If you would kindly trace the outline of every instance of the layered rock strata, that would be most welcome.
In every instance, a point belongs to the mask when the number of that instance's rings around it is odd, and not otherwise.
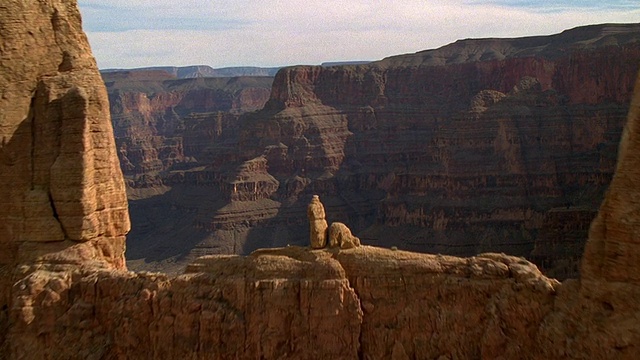
[[[269,97],[272,77],[238,77],[177,79],[175,71],[167,72],[172,69],[127,70],[102,73],[108,91],[118,153],[127,188],[133,225],[132,240],[128,249],[129,268],[155,268],[156,261],[161,261],[163,271],[175,272],[169,262],[180,259],[183,269],[185,264],[206,249],[205,253],[241,253],[243,241],[218,241],[219,237],[225,239],[243,238],[226,230],[225,222],[231,221],[238,232],[254,226],[244,221],[261,213],[270,218],[277,209],[268,198],[278,187],[278,182],[266,170],[266,163],[261,156],[239,159],[235,150],[240,114],[261,109]],[[253,216],[247,212],[251,209],[241,204],[265,202],[252,207]],[[224,155],[214,158],[209,155],[213,152]],[[177,77],[186,75],[178,70]]]
[[[261,109],[268,99],[272,78],[266,77],[203,78],[191,79],[176,79],[165,71],[131,71],[109,72],[102,75],[108,90],[112,117],[121,166],[130,189],[158,187],[170,181],[163,173],[171,170],[188,168],[203,159],[206,148],[217,142],[220,137],[229,137],[226,133],[233,131],[238,114]]]

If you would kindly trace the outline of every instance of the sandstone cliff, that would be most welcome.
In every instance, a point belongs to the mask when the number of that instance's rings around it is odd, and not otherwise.
[[[288,169],[269,167],[276,178],[306,171],[312,189],[319,174],[330,173],[331,181],[321,174],[322,190],[313,189],[325,198],[332,195],[353,224],[364,224],[360,234],[369,244],[396,245],[406,249],[464,255],[487,251],[501,251],[531,257],[560,276],[574,275],[584,242],[573,243],[574,238],[584,238],[613,170],[616,146],[630,99],[640,54],[639,25],[604,25],[570,30],[554,36],[512,39],[463,40],[440,49],[386,59],[367,67],[299,67],[282,70],[276,78],[268,108],[281,110],[275,116],[267,114],[260,121],[265,124],[277,122],[280,129],[298,126],[299,133],[261,131],[261,126],[246,127],[246,138],[258,137],[262,144],[283,143],[291,149],[298,138],[317,139],[306,150],[312,154],[306,163],[295,163]],[[566,225],[553,233],[544,230],[561,211]],[[300,150],[285,155],[295,160]],[[324,153],[313,152],[315,147],[324,149]],[[360,215],[375,213],[375,219]],[[317,126],[320,136],[311,133]]]
[[[72,265],[124,269],[124,242],[129,226],[125,189],[117,158],[108,108],[108,99],[86,38],[80,27],[80,15],[75,2],[63,1],[31,2],[9,0],[0,5],[0,29],[2,42],[0,52],[0,224],[0,343],[6,334],[7,312],[12,306],[11,289],[17,280],[46,264],[61,268]]]
[[[1,103],[0,129],[12,129],[2,147],[2,180],[15,180],[0,188],[0,200],[15,212],[2,213],[0,290],[0,359],[170,359],[181,358],[216,359],[237,358],[296,359],[522,358],[527,359],[613,358],[636,359],[640,353],[640,306],[636,300],[640,294],[637,238],[639,182],[637,155],[640,151],[640,76],[622,142],[616,173],[607,196],[592,227],[582,265],[582,279],[559,282],[546,278],[536,267],[524,259],[500,254],[483,254],[469,258],[422,254],[364,246],[346,250],[314,250],[294,246],[254,251],[250,256],[220,255],[201,258],[191,264],[184,275],[173,278],[160,274],[126,272],[122,267],[121,239],[128,225],[122,176],[118,171],[113,138],[110,132],[104,91],[81,29],[75,1],[48,0],[31,7],[20,1],[1,5],[0,20],[3,44],[14,51],[33,41],[23,29],[25,24],[41,29],[52,41],[35,48],[43,52],[33,59],[21,51],[2,53],[2,94],[13,101]],[[248,171],[258,172],[267,189],[276,184],[265,173],[266,157],[245,161],[235,177],[251,184]],[[59,100],[51,91],[31,105],[34,94],[21,87],[41,81],[52,90],[59,81],[69,88]],[[51,77],[38,74],[39,62],[52,60],[61,49],[67,49],[76,67],[42,65]],[[56,163],[61,157],[82,164],[74,167],[66,163],[73,178],[57,180]],[[51,199],[43,205],[38,196],[21,196],[24,182],[29,195],[37,190],[50,189]],[[82,194],[81,201],[58,198],[55,194]],[[48,132],[62,132],[58,142],[46,142]],[[251,185],[237,195],[257,199],[260,195],[251,196]],[[48,173],[41,167],[54,157]],[[25,121],[31,131],[17,131]],[[85,124],[94,131],[76,131]],[[77,209],[70,219],[66,209]],[[69,239],[52,238],[57,232]],[[41,133],[42,141],[29,141]],[[29,226],[15,226],[15,222],[27,222]],[[47,117],[38,116],[45,108]]]
[[[366,247],[337,252],[289,247],[280,249],[261,250],[247,257],[219,256],[202,258],[190,266],[187,274],[171,279],[159,274],[137,274],[119,272],[69,273],[36,272],[17,284],[16,298],[21,311],[12,312],[11,353],[16,358],[27,353],[32,357],[120,359],[125,358],[191,358],[214,359],[237,358],[293,359],[416,358],[470,358],[503,356],[513,358],[535,347],[534,335],[542,319],[551,311],[557,282],[544,278],[534,266],[523,260],[499,255],[487,255],[466,259],[419,254]],[[36,298],[48,299],[33,304]]]
[[[247,253],[261,247],[301,244],[307,231],[305,222],[294,215],[303,211],[312,194],[320,194],[328,207],[329,220],[347,223],[365,243],[405,249],[467,256],[491,250],[528,257],[554,276],[575,277],[589,226],[613,173],[617,145],[628,108],[640,54],[640,25],[585,26],[551,36],[510,39],[463,40],[439,49],[395,57],[361,66],[283,68],[276,76],[268,103],[263,110],[239,118],[234,131],[223,132],[188,171],[173,174],[180,182],[161,197],[132,205],[133,222],[150,231],[132,231],[130,249],[135,258],[151,247],[147,260],[153,263],[210,253]],[[276,189],[261,191],[263,173],[256,173],[256,180],[244,177],[248,190],[271,195],[243,201],[226,201],[234,172],[256,157],[266,159],[265,170],[279,183]],[[187,214],[170,227],[164,219],[176,211]],[[190,241],[171,247],[184,232]]]

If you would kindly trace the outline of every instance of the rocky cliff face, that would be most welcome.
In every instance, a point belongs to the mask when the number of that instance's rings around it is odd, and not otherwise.
[[[193,358],[214,359],[235,358],[296,359],[305,358],[370,359],[447,358],[634,358],[639,353],[638,288],[636,263],[632,261],[637,246],[628,237],[638,219],[634,209],[639,177],[635,173],[640,96],[633,103],[614,182],[591,231],[583,264],[583,279],[560,282],[548,279],[526,260],[499,254],[484,254],[466,259],[440,255],[429,255],[364,246],[347,250],[314,250],[298,247],[258,250],[249,256],[221,255],[200,258],[189,266],[185,275],[172,278],[159,274],[97,269],[94,261],[73,269],[46,262],[17,282],[10,293],[11,307],[6,318],[7,334],[0,356],[8,358]]]
[[[12,354],[39,357],[154,358],[190,357],[212,359],[234,358],[297,359],[301,358],[374,359],[448,356],[465,358],[505,356],[512,357],[535,347],[533,335],[542,319],[551,311],[557,282],[546,278],[527,261],[499,255],[487,255],[466,259],[418,254],[366,247],[336,252],[290,247],[256,252],[249,257],[217,256],[200,259],[189,267],[187,274],[170,280],[163,275],[102,272],[90,274],[37,272],[20,282],[17,294],[21,305],[46,293],[56,300],[33,304],[33,310],[13,313]],[[57,314],[52,318],[37,316],[41,313]]]
[[[348,223],[365,243],[457,255],[470,255],[486,251],[499,251],[529,257],[554,276],[575,276],[589,226],[613,173],[616,149],[631,96],[640,55],[640,25],[601,25],[570,30],[554,36],[513,39],[463,40],[436,50],[394,57],[363,66],[285,68],[276,75],[270,99],[262,111],[239,118],[237,131],[228,132],[206,150],[199,168],[194,165],[179,186],[174,186],[165,201],[175,208],[190,209],[198,235],[192,238],[197,254],[251,251],[260,247],[302,243],[306,225],[295,218],[314,193],[322,195],[333,221]],[[267,173],[279,183],[269,197],[230,203],[220,180],[257,157],[265,158]],[[138,249],[151,247],[156,255],[146,260],[171,259],[188,249],[167,251],[171,244],[163,232],[146,232],[142,236],[134,229],[130,249],[140,257]],[[184,200],[197,193],[211,205]],[[149,206],[162,206],[160,198]],[[190,226],[175,224],[183,231]]]
[[[640,89],[633,101],[612,186],[593,224],[582,265],[582,278],[559,283],[544,276],[527,260],[500,254],[483,254],[466,259],[363,246],[347,250],[314,250],[294,246],[256,251],[249,256],[221,255],[200,258],[191,264],[184,275],[173,278],[160,274],[127,272],[123,269],[121,241],[128,225],[123,180],[118,170],[113,138],[110,132],[104,91],[81,29],[75,2],[49,0],[32,7],[18,1],[3,5],[0,13],[1,35],[13,51],[33,42],[22,26],[33,25],[55,41],[42,43],[39,56],[30,57],[26,52],[4,53],[1,70],[3,93],[12,102],[3,102],[0,129],[12,129],[2,147],[2,180],[14,180],[0,188],[3,205],[16,211],[2,213],[0,285],[0,359],[52,358],[138,359],[189,358],[214,359],[239,358],[289,359],[314,358],[369,359],[448,358],[636,358],[640,351],[638,250],[637,237],[639,182],[638,168],[640,108]],[[241,188],[229,186],[232,205],[271,197],[268,191],[278,184],[267,175],[266,157],[244,161],[235,177]],[[25,85],[46,86],[44,99],[22,89]],[[70,178],[59,177],[56,161],[63,161]],[[62,63],[52,69],[45,64],[57,54]],[[49,202],[42,201],[37,192],[46,189],[51,193]],[[39,60],[49,76],[23,72],[40,68]],[[58,89],[64,94],[60,99],[46,89]],[[544,220],[553,223],[564,216],[557,214]],[[259,172],[262,183],[248,176]],[[57,132],[59,141],[47,142]],[[251,195],[251,184],[261,185]],[[58,54],[63,48],[70,56]],[[30,131],[16,130],[28,125]]]
[[[261,109],[268,98],[272,79],[268,77],[252,77],[177,79],[165,71],[136,71],[103,72],[103,78],[107,87],[116,140],[123,172],[130,188],[142,188],[162,185],[164,179],[160,173],[194,162],[201,158],[204,147],[216,141],[218,137],[234,128],[238,114]]]
[[[108,110],[108,100],[85,36],[80,27],[80,15],[75,3],[66,1],[26,2],[10,0],[0,6],[0,29],[2,41],[0,68],[0,188],[0,265],[0,344],[5,339],[7,323],[7,310],[13,307],[12,287],[16,281],[47,263],[61,269],[70,266],[90,266],[124,270],[124,242],[129,226],[125,189],[116,153]]]

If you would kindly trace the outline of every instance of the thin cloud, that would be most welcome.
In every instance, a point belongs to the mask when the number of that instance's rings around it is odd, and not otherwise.
[[[526,8],[532,11],[545,13],[552,12],[563,12],[577,10],[589,11],[590,10],[602,11],[621,10],[638,10],[640,6],[636,0],[611,0],[607,1],[589,0],[576,0],[572,1],[552,0],[472,0],[465,2],[470,5],[484,5],[491,4],[506,7]]]
[[[158,65],[179,65],[206,64],[216,67],[245,65],[264,66],[277,66],[299,64],[318,64],[325,61],[344,60],[376,60],[388,56],[438,47],[462,38],[495,37],[512,37],[555,33],[575,26],[608,22],[640,22],[640,6],[619,8],[629,2],[613,1],[610,9],[571,7],[548,13],[530,7],[531,1],[520,2],[504,0],[485,2],[462,0],[362,0],[252,1],[248,0],[218,1],[188,0],[179,2],[162,0],[151,1],[93,0],[81,0],[80,5],[85,27],[100,67],[136,67]],[[560,1],[542,1],[549,10]]]

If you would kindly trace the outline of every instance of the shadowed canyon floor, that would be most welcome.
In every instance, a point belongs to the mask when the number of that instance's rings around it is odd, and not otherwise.
[[[449,359],[474,358],[569,359],[636,359],[640,353],[640,236],[640,75],[620,147],[615,175],[591,229],[582,261],[580,278],[561,282],[545,277],[535,266],[522,258],[493,253],[461,258],[363,246],[347,250],[306,248],[295,246],[256,250],[247,256],[215,255],[197,258],[183,275],[172,277],[156,273],[126,271],[124,264],[124,238],[129,226],[124,180],[120,171],[107,105],[107,95],[82,29],[77,4],[71,0],[44,0],[36,3],[8,0],[0,6],[0,28],[3,44],[0,66],[0,135],[3,139],[0,157],[0,359],[245,359]],[[261,174],[258,188],[241,181],[222,183],[224,191],[238,204],[273,190],[275,176],[265,170],[268,159],[253,157],[235,172],[241,180],[248,174]],[[309,222],[304,210],[297,216]]]

